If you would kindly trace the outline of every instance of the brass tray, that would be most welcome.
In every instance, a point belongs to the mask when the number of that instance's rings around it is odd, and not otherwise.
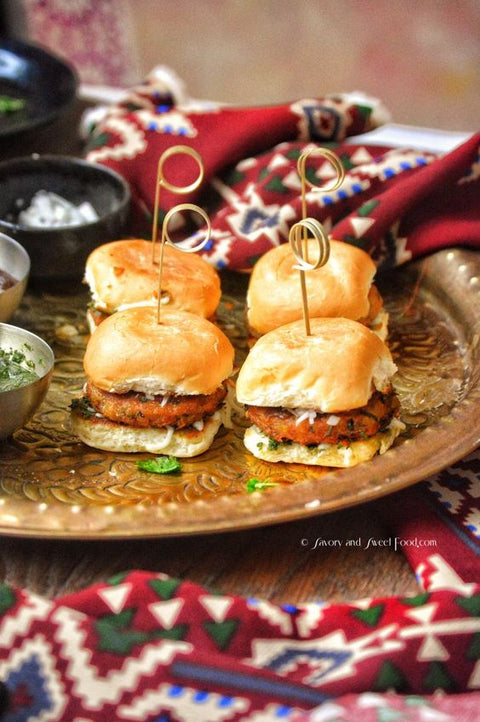
[[[84,313],[88,298],[85,287],[65,293],[29,291],[14,321],[40,335],[53,346],[57,359],[52,384],[43,406],[28,426],[0,445],[0,533],[20,536],[81,539],[153,537],[223,531],[276,523],[328,512],[384,496],[428,477],[467,454],[480,443],[480,254],[454,248],[380,275],[379,282],[390,313],[390,344],[399,369],[396,382],[407,430],[386,454],[351,469],[329,471],[313,466],[270,464],[253,458],[243,447],[242,438],[246,422],[241,408],[234,409],[232,429],[222,429],[208,453],[191,460],[183,460],[181,475],[161,476],[137,470],[136,461],[148,455],[116,454],[92,450],[76,440],[69,429],[69,403],[83,385],[82,357],[87,335]],[[236,273],[222,276],[223,297],[217,321],[236,344],[238,364],[248,351],[244,321],[244,301],[247,278]],[[246,484],[251,476],[277,483],[261,492],[247,493]]]

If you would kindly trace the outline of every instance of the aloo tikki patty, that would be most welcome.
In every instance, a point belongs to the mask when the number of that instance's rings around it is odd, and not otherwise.
[[[185,428],[215,412],[227,394],[224,384],[210,395],[183,395],[147,396],[142,393],[132,391],[124,394],[119,394],[106,391],[88,381],[85,394],[94,408],[105,417],[117,423],[121,423],[141,428],[171,426],[178,428]]]
[[[325,413],[317,412],[314,417],[304,419],[298,423],[298,415],[287,409],[280,407],[247,406],[246,414],[250,421],[257,426],[272,439],[280,442],[291,441],[304,445],[314,445],[322,443],[337,444],[346,444],[350,442],[371,437],[388,426],[393,416],[397,415],[399,408],[399,400],[393,392],[384,394],[377,391],[372,396],[366,406],[350,411],[344,411],[336,413]]]

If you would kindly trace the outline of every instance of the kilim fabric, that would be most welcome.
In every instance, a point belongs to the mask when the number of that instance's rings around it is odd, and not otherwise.
[[[340,159],[347,175],[338,191],[322,191],[332,180],[333,168],[327,159],[310,157],[306,170],[307,180],[317,188],[307,188],[307,215],[319,219],[332,237],[360,246],[371,254],[380,269],[395,266],[439,248],[456,245],[476,247],[480,244],[480,134],[474,134],[464,143],[445,155],[405,148],[392,148],[353,143],[351,137],[377,127],[387,115],[381,104],[357,94],[341,94],[268,107],[236,108],[203,103],[176,105],[174,93],[153,78],[129,93],[123,102],[110,108],[91,130],[86,153],[89,160],[106,164],[128,178],[133,192],[133,234],[151,238],[158,161],[165,150],[177,145],[185,145],[200,153],[206,171],[200,187],[182,196],[162,187],[159,198],[159,220],[179,202],[196,202],[209,213],[212,223],[212,238],[203,254],[215,267],[248,271],[263,252],[287,240],[290,227],[302,217],[301,185],[296,166],[301,151],[321,147],[333,150]],[[176,154],[170,166],[164,165],[165,176],[176,188],[190,185],[198,171],[189,155]],[[182,239],[195,235],[182,215],[185,226],[181,235]]]

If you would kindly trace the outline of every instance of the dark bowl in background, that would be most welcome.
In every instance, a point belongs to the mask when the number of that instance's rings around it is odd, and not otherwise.
[[[129,186],[124,178],[107,167],[69,156],[34,155],[26,157],[12,159],[0,163],[0,230],[20,243],[29,254],[31,263],[30,279],[82,279],[85,262],[91,250],[103,243],[123,238],[128,223],[131,195]],[[32,198],[40,190],[52,192],[77,205],[84,201],[90,202],[98,216],[98,220],[74,226],[63,226],[48,228],[33,228],[18,224],[18,216],[21,210],[29,206]]]
[[[0,41],[0,94],[23,102],[23,107],[15,112],[3,113],[0,117],[0,139],[35,129],[54,121],[75,99],[78,85],[77,73],[71,65],[51,51],[37,44],[28,43],[19,39],[2,37]]]

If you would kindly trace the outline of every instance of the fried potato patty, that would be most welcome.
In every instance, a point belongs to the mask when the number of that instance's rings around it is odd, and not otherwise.
[[[327,443],[331,444],[346,443],[371,437],[388,426],[393,416],[398,413],[399,401],[394,393],[383,394],[379,392],[375,392],[366,406],[352,411],[340,412],[334,414],[326,413],[317,413],[312,422],[307,418],[297,424],[297,418],[290,410],[279,407],[269,407],[247,406],[246,414],[250,421],[257,426],[272,439],[280,442],[291,441],[304,445]]]
[[[225,397],[227,392],[223,385],[210,395],[173,395],[149,397],[137,392],[130,392],[123,394],[119,394],[108,392],[99,388],[90,382],[87,382],[85,393],[91,404],[99,413],[114,422],[141,428],[171,426],[178,428],[185,428],[215,412]]]

